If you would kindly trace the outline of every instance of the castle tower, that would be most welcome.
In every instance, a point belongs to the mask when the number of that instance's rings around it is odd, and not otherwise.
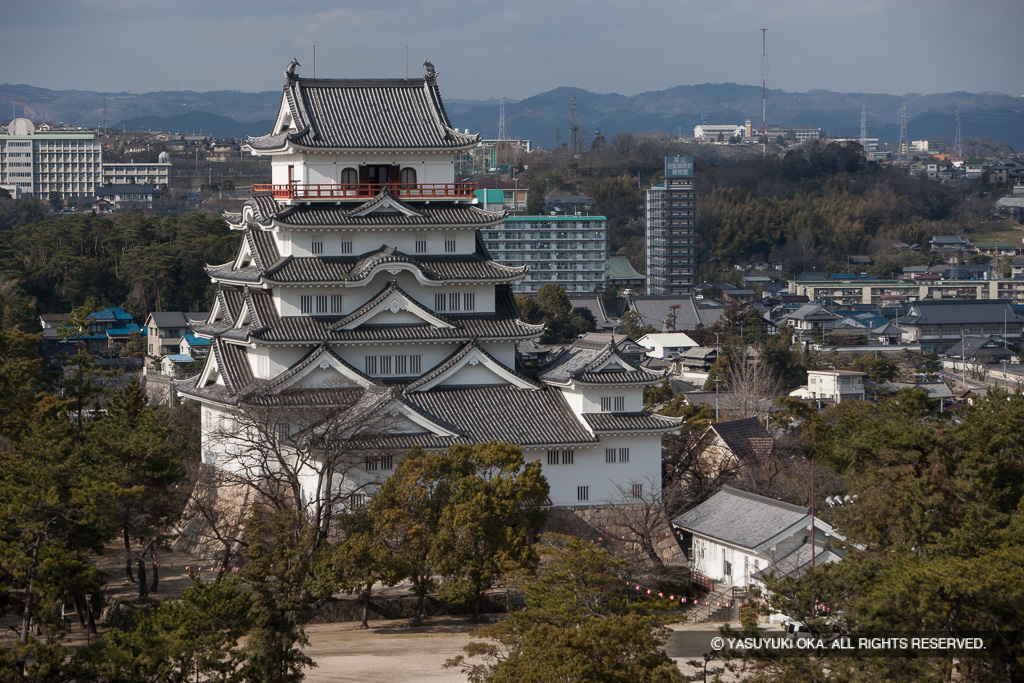
[[[255,187],[240,212],[225,215],[231,228],[241,233],[235,260],[206,269],[218,290],[209,320],[195,331],[211,340],[212,353],[201,375],[178,385],[179,393],[202,403],[203,462],[242,472],[256,441],[279,440],[280,451],[310,457],[335,433],[352,446],[351,467],[329,484],[312,475],[303,494],[315,498],[325,485],[349,487],[356,505],[365,490],[396,467],[399,455],[415,444],[431,450],[495,439],[521,445],[528,460],[540,459],[551,484],[552,505],[603,504],[630,480],[660,480],[662,432],[678,428],[680,421],[643,412],[642,387],[665,378],[626,360],[613,343],[569,348],[533,377],[518,369],[516,343],[539,337],[543,329],[520,319],[509,285],[526,275],[526,268],[503,266],[492,260],[476,234],[479,229],[500,226],[506,214],[480,209],[471,185],[454,179],[454,156],[477,145],[479,138],[453,128],[444,109],[432,64],[422,79],[335,80],[299,78],[294,61],[288,68],[279,111],[271,134],[247,140],[247,150],[271,157],[272,184]],[[368,440],[351,422],[338,429],[329,422],[371,413],[388,417]],[[246,436],[243,415],[265,415],[276,426]]]

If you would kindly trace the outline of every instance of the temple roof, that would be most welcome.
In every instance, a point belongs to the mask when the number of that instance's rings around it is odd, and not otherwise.
[[[531,325],[521,320],[508,286],[497,286],[495,293],[496,313],[433,314],[451,327],[438,327],[428,323],[391,325],[366,324],[350,329],[340,329],[339,322],[354,315],[342,316],[278,316],[269,292],[258,290],[248,290],[249,300],[258,317],[259,326],[248,325],[235,329],[245,295],[229,294],[233,287],[222,286],[218,297],[227,303],[224,322],[196,324],[194,328],[198,333],[243,342],[256,340],[274,343],[295,342],[319,343],[324,341],[339,342],[420,341],[468,341],[474,339],[524,339],[538,337],[543,331],[543,325]],[[393,285],[389,283],[373,300],[385,294]]]
[[[539,378],[545,382],[563,384],[573,381],[591,384],[623,384],[656,382],[664,379],[667,373],[663,371],[654,371],[631,363],[621,354],[616,344],[610,342],[601,348],[594,348],[588,344],[573,344],[541,368]]]
[[[428,419],[446,427],[472,442],[486,442],[496,440],[527,446],[535,445],[592,443],[597,440],[578,420],[557,390],[524,390],[510,385],[500,386],[440,386],[426,392],[407,393],[403,399],[404,403]]]
[[[664,431],[678,428],[683,424],[684,419],[643,412],[634,412],[630,413],[584,413],[583,417],[594,432]]]
[[[335,227],[403,227],[418,228],[439,226],[444,227],[486,227],[498,224],[505,216],[505,212],[486,211],[474,204],[447,202],[404,201],[392,196],[385,186],[378,195],[359,205],[318,202],[283,205],[278,203],[270,192],[254,192],[244,206],[251,207],[254,220],[261,225],[268,226],[275,222],[292,226]],[[391,203],[405,209],[401,211],[369,211],[370,206],[386,194]],[[238,213],[225,213],[224,218],[237,227],[241,226],[242,215]]]
[[[434,76],[429,74],[423,79],[322,79],[300,78],[291,73],[283,89],[282,111],[286,110],[290,125],[265,136],[249,138],[248,144],[253,150],[266,151],[283,149],[289,144],[306,148],[357,149],[459,149],[471,147],[479,142],[480,136],[462,133],[453,128],[444,107]],[[276,129],[283,118],[279,115]]]

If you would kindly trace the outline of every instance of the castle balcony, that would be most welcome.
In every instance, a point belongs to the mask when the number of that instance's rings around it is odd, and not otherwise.
[[[275,199],[305,201],[328,200],[334,201],[350,199],[355,200],[363,200],[374,197],[384,188],[385,184],[369,183],[343,184],[307,184],[292,183],[288,184],[253,184],[252,192],[272,192]],[[477,184],[473,182],[457,182],[453,183],[387,183],[390,192],[400,198],[409,200],[458,199],[468,200],[473,199]]]

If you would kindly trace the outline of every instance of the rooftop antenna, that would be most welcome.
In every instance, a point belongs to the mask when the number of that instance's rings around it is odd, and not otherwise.
[[[962,105],[958,105],[955,117],[956,119],[956,129],[953,148],[953,156],[962,159],[964,155],[963,152],[962,127]]]
[[[503,141],[508,140],[506,117],[506,107],[504,94],[502,90],[500,98],[498,133],[498,140]]]
[[[907,111],[906,102],[904,101],[900,109],[900,137],[898,147],[898,156],[901,158],[907,158],[909,155],[909,139],[907,121]]]
[[[767,70],[766,35],[767,28],[761,28],[762,36],[762,150],[763,160],[766,156],[766,72]]]
[[[862,106],[861,121],[860,143],[862,147],[862,151],[866,149],[867,143],[867,120],[866,105]]]
[[[405,79],[408,80],[408,43],[406,43],[405,48]]]
[[[312,73],[314,80],[316,76],[316,54],[315,41],[313,41],[312,46],[313,58]]]

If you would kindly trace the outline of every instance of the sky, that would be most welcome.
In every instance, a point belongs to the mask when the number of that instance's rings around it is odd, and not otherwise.
[[[1020,60],[1020,36],[1024,27],[1024,3],[1020,0],[767,0],[399,0],[351,2],[347,0],[42,0],[11,2],[0,5],[0,81],[56,89],[144,92],[163,90],[278,90],[284,82],[283,69],[294,56],[301,63],[300,76],[313,76],[315,42],[317,77],[364,78],[422,76],[425,57],[435,65],[445,99],[521,99],[560,86],[627,95],[684,85],[725,82],[760,86],[765,66],[768,88],[799,92],[817,89],[889,94],[999,91],[1024,96],[1024,74]],[[762,28],[766,28],[766,56],[762,57]]]

